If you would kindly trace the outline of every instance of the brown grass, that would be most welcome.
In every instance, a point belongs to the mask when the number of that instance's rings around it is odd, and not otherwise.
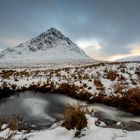
[[[123,82],[119,82],[115,84],[114,87],[114,92],[115,94],[119,94],[123,93],[123,90],[126,89],[125,84],[124,86]]]
[[[94,79],[94,83],[96,87],[96,89],[100,92],[104,92],[104,86],[100,80],[101,79]]]
[[[1,132],[1,127],[3,124],[7,124],[7,127],[11,129],[9,130],[20,130],[18,131],[24,130],[28,130],[29,132],[30,128],[30,127],[24,124],[23,119],[23,117],[19,115],[14,115],[16,114],[12,115],[8,115],[0,116],[0,130]]]
[[[75,129],[80,130],[86,127],[87,127],[87,120],[85,115],[85,111],[81,110],[81,109],[80,105],[75,105],[73,106],[69,106],[65,108],[64,113],[64,117],[63,121],[64,121],[62,124],[62,126],[66,127],[68,130],[73,129],[77,128]]]
[[[122,108],[128,112],[135,114],[140,115],[140,88],[131,88],[133,89],[129,89],[125,94],[126,95],[122,97],[121,100],[120,105],[121,103],[121,108]]]
[[[107,71],[107,73],[106,78],[112,80],[110,81],[114,81],[116,79],[117,75],[118,74],[114,71],[111,70]]]
[[[69,95],[73,95],[77,93],[77,92],[80,88],[74,85],[71,85],[67,83],[62,83],[58,89],[58,91],[59,91],[65,94]]]
[[[4,79],[9,79],[10,77],[14,72],[13,70],[2,70],[1,74],[0,72],[0,77]]]
[[[98,79],[94,79],[94,83],[96,87],[100,88],[104,87],[103,86],[102,82]]]

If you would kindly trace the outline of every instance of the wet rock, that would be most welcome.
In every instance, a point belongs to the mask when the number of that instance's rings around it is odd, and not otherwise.
[[[131,121],[125,122],[118,122],[113,120],[105,119],[104,120],[102,119],[103,120],[98,119],[95,123],[96,126],[104,127],[111,128],[121,129],[129,131],[135,131],[140,130],[140,122]],[[106,125],[103,126],[100,124],[104,123]]]
[[[122,128],[123,129],[129,131],[135,131],[140,130],[140,122],[130,121],[129,122],[125,122]]]

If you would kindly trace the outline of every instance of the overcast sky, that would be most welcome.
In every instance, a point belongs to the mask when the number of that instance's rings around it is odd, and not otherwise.
[[[8,47],[13,47],[30,39],[35,36],[36,36],[45,31],[51,27],[55,27],[68,37],[83,49],[92,57],[98,59],[108,60],[112,60],[116,58],[120,58],[124,56],[128,56],[140,54],[140,0],[0,0],[0,49]]]

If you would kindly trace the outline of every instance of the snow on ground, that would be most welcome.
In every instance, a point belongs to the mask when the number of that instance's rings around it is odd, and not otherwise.
[[[76,130],[70,130],[70,131],[63,127],[57,124],[55,124],[51,127],[48,129],[39,131],[35,131],[25,134],[27,133],[21,132],[13,132],[16,133],[16,134],[13,139],[16,140],[21,140],[26,138],[29,140],[45,140],[43,139],[52,140],[66,140],[64,139],[71,140],[139,140],[140,131],[127,131],[120,129],[107,128],[101,127],[97,127],[95,124],[95,122],[97,119],[90,116],[91,115],[86,115],[88,122],[88,124],[87,128],[83,129],[81,132],[80,137],[75,137]],[[8,133],[10,134],[12,133],[8,128],[0,132],[0,137],[4,137],[7,138]],[[104,127],[104,124],[103,125]]]
[[[113,64],[107,63],[109,64],[97,64],[85,66],[78,67],[62,68],[57,68],[53,69],[43,68],[37,69],[39,68],[29,69],[30,68],[24,69],[13,69],[13,72],[9,72],[8,70],[2,69],[0,70],[1,74],[0,81],[0,86],[3,87],[3,85],[7,84],[7,87],[11,89],[14,88],[11,86],[16,85],[16,89],[21,89],[25,87],[27,88],[31,86],[32,85],[39,85],[41,86],[45,84],[49,87],[53,82],[53,88],[56,89],[58,88],[64,83],[71,85],[73,85],[79,87],[79,93],[83,90],[93,95],[99,95],[99,93],[102,93],[108,96],[113,95],[122,95],[121,93],[132,88],[140,88],[140,80],[139,76],[140,72],[139,70],[140,66],[140,63],[121,63]]]
[[[0,62],[0,68],[7,69],[24,69],[28,68],[31,69],[29,68],[35,69],[33,68],[42,69],[46,68],[48,69],[61,68],[72,67],[83,66],[88,65],[95,64],[99,63],[99,61],[95,61],[91,59],[69,59],[65,60],[67,59],[63,60],[49,60],[45,61],[47,60],[40,61],[33,58],[30,59],[34,59],[34,62],[30,60],[27,60],[27,63],[24,62],[24,64],[22,60],[18,62],[15,59],[15,62],[7,62],[10,60],[6,60],[6,62]],[[24,57],[26,57],[25,55]]]

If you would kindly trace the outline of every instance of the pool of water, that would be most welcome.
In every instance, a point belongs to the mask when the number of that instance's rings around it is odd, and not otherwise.
[[[115,108],[111,107],[101,104],[86,104],[86,102],[83,102],[63,95],[52,93],[45,93],[47,94],[37,92],[29,91],[25,92],[23,92],[9,97],[4,99],[0,100],[0,116],[4,115],[8,115],[17,114],[23,116],[25,121],[39,128],[43,128],[48,126],[55,122],[58,118],[62,118],[64,109],[65,108],[67,104],[77,104],[77,103],[81,104],[85,106],[90,110],[94,110],[96,116],[103,119],[107,119],[119,121],[130,121],[128,120],[140,121],[140,117],[138,116],[134,116],[130,114],[120,111]]]

